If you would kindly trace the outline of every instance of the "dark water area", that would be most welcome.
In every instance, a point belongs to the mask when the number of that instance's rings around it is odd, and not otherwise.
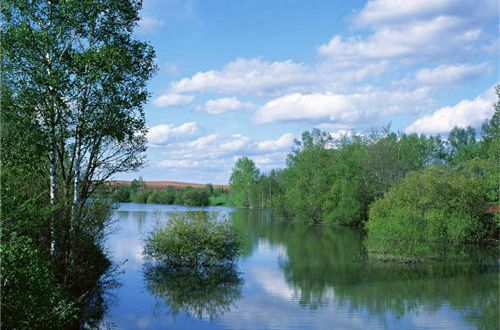
[[[116,230],[107,238],[107,246],[114,263],[123,264],[117,278],[121,285],[106,293],[107,314],[101,322],[102,327],[125,329],[385,329],[497,329],[499,325],[499,277],[497,248],[483,249],[468,246],[467,252],[456,252],[451,260],[414,265],[397,265],[373,260],[365,252],[362,232],[356,229],[292,224],[283,221],[268,211],[256,211],[218,207],[204,208],[190,208],[178,206],[131,204],[119,204],[114,216]],[[142,253],[145,236],[154,228],[156,218],[166,222],[173,211],[202,210],[227,215],[244,236],[243,254],[235,268],[218,270],[201,275],[187,272],[173,272],[167,269],[151,269],[145,263]]]

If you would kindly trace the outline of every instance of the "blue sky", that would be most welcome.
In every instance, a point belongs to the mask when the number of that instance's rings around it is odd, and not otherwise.
[[[336,136],[376,129],[390,122],[394,130],[444,135],[455,125],[477,127],[493,113],[494,94],[493,86],[499,82],[499,6],[497,0],[455,0],[291,1],[231,1],[145,0],[140,21],[135,31],[136,37],[151,43],[156,50],[159,71],[149,84],[152,96],[146,107],[149,143],[146,166],[138,173],[129,173],[119,178],[126,179],[142,176],[147,180],[172,180],[196,182],[227,183],[235,160],[244,155],[251,157],[263,171],[284,166],[286,155],[294,139],[304,131],[318,127]]]

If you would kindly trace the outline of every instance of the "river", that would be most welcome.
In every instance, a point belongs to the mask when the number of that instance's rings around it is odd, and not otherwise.
[[[107,313],[101,323],[103,327],[123,329],[426,329],[434,328],[451,329],[497,329],[499,322],[499,290],[498,249],[477,249],[460,260],[414,265],[395,265],[371,260],[364,251],[363,234],[360,230],[322,226],[314,227],[283,222],[270,211],[254,211],[221,207],[201,208],[126,203],[119,204],[114,214],[114,229],[107,239],[107,247],[114,263],[120,265],[121,272],[116,275],[120,285],[106,293]],[[155,221],[168,221],[168,215],[175,211],[185,212],[192,210],[202,210],[227,215],[244,236],[243,253],[233,274],[215,274],[209,278],[192,278],[189,273],[172,276],[152,276],[144,265],[142,253],[144,238],[154,227]]]

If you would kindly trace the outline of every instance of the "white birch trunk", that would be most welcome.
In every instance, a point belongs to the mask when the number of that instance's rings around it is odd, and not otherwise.
[[[57,204],[58,184],[57,179],[57,155],[55,139],[55,133],[53,129],[51,132],[51,139],[50,156],[49,154],[50,162],[50,167],[49,171],[50,179],[50,202],[53,207]],[[56,248],[56,239],[57,233],[56,222],[53,217],[51,220],[51,230],[50,234],[51,248],[51,253],[54,257],[57,253]]]

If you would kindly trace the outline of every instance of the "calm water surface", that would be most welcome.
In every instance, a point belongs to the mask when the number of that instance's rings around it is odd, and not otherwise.
[[[108,294],[108,315],[102,325],[124,329],[374,329],[380,328],[403,329],[497,329],[499,325],[499,292],[498,249],[492,252],[476,251],[465,254],[463,260],[422,266],[393,266],[371,260],[364,253],[361,231],[343,228],[315,227],[286,224],[267,211],[236,210],[228,208],[190,208],[175,206],[131,204],[120,204],[115,213],[117,230],[108,237],[108,248],[115,263],[123,263],[118,279],[121,285]],[[173,274],[153,273],[144,266],[142,254],[144,237],[153,229],[156,217],[166,222],[171,212],[191,210],[215,211],[229,216],[245,236],[243,254],[235,270],[210,275],[201,279],[191,274]]]

